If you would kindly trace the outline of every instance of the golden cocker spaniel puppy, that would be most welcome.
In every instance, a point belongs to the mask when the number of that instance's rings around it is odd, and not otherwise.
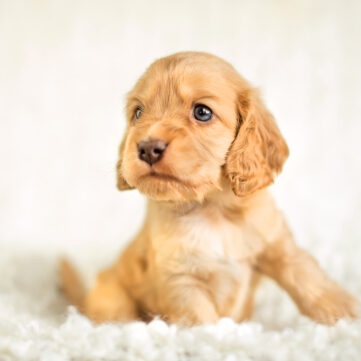
[[[213,55],[197,52],[182,52],[155,61],[140,78],[127,97],[127,129],[120,149],[117,167],[118,188],[122,190],[135,188],[148,197],[147,215],[143,227],[114,265],[100,273],[93,289],[88,292],[83,290],[76,273],[68,262],[62,261],[61,274],[63,287],[72,303],[94,321],[149,319],[157,315],[168,321],[188,325],[215,322],[222,317],[230,317],[238,322],[251,317],[255,290],[261,275],[269,276],[288,292],[302,313],[321,323],[332,324],[342,317],[356,317],[358,304],[355,298],[325,275],[311,255],[297,246],[281,212],[277,208],[267,188],[281,170],[288,155],[288,148],[272,116],[262,102],[257,91],[242,78],[230,64]]]

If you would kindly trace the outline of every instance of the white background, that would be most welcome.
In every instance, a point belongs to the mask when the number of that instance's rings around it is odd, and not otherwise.
[[[195,50],[211,52],[231,62],[242,75],[261,89],[266,103],[275,116],[290,148],[290,157],[273,190],[279,205],[285,212],[299,244],[313,252],[327,265],[327,254],[340,251],[340,256],[347,264],[346,253],[360,258],[361,221],[361,151],[361,100],[360,1],[195,1],[12,1],[0,0],[0,248],[3,253],[11,246],[33,250],[43,249],[69,253],[79,260],[87,252],[104,262],[113,258],[140,226],[144,212],[144,198],[135,191],[118,192],[115,185],[115,165],[118,147],[124,128],[124,101],[126,93],[149,64],[157,58],[182,50]]]

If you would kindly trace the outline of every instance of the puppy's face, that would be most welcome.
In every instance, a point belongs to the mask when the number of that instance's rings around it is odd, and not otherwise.
[[[261,108],[261,104],[255,105],[257,101],[255,94],[249,86],[230,65],[217,57],[202,53],[179,53],[172,56],[160,59],[151,65],[137,83],[128,96],[127,111],[128,128],[120,150],[120,159],[117,166],[119,189],[137,188],[141,192],[153,199],[170,201],[201,200],[212,190],[221,188],[222,178],[226,178],[231,184],[236,194],[243,195],[264,186],[251,186],[252,190],[243,190],[247,176],[242,169],[249,173],[254,164],[241,164],[248,161],[243,158],[249,142],[267,142],[267,139],[252,139],[255,124],[246,125],[247,119],[256,107]],[[247,142],[239,132],[247,133],[251,129],[251,133]],[[269,176],[278,171],[282,165],[277,164]],[[277,132],[276,136],[284,143],[274,123],[272,123]],[[267,154],[256,154],[264,158]],[[254,149],[255,153],[265,152]]]

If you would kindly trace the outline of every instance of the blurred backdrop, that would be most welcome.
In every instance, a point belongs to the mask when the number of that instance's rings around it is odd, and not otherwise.
[[[136,191],[120,192],[116,190],[115,171],[117,151],[125,126],[124,107],[125,95],[148,65],[157,58],[179,51],[194,50],[211,52],[231,62],[242,75],[261,90],[266,103],[274,115],[290,147],[290,157],[272,190],[292,227],[299,244],[326,259],[328,253],[348,249],[360,255],[361,221],[361,158],[360,145],[361,81],[360,20],[361,6],[359,1],[258,0],[254,1],[227,0],[159,1],[154,0],[110,1],[69,0],[59,1],[34,1],[0,0],[0,249],[3,253],[11,247],[69,253],[79,260],[89,254],[105,263],[126,244],[142,222],[145,199]]]

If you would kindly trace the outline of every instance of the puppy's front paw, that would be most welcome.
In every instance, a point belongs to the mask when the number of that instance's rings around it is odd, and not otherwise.
[[[359,316],[360,309],[360,305],[357,299],[350,294],[345,290],[336,284],[333,284],[323,290],[310,305],[303,305],[306,306],[302,309],[303,313],[320,323],[328,325],[333,325],[341,318],[355,318]]]

